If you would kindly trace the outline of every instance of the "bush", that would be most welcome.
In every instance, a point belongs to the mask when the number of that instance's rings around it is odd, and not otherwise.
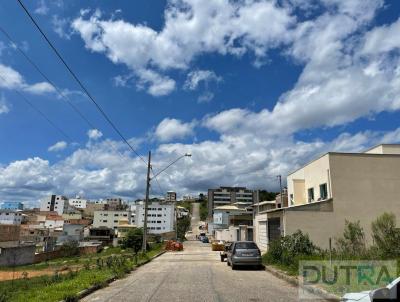
[[[63,243],[61,247],[61,251],[63,256],[66,257],[75,256],[79,254],[79,242],[75,241],[68,241],[64,243]]]
[[[79,300],[77,296],[78,295],[72,294],[65,296],[63,299],[64,302],[78,302]]]
[[[129,230],[122,242],[122,248],[127,249],[127,248],[131,248],[134,252],[135,256],[140,251],[143,245],[143,229],[141,228],[137,228],[135,229]]]
[[[396,257],[400,256],[400,230],[396,228],[396,218],[394,214],[390,213],[385,213],[380,216],[373,222],[371,226],[372,230],[372,236],[374,240],[374,247],[379,255],[382,257]]]
[[[268,252],[264,255],[264,261],[268,264],[275,264],[293,267],[295,270],[298,266],[298,261],[303,257],[308,257],[316,254],[320,250],[312,243],[307,234],[304,234],[299,230],[294,233],[294,234],[283,237],[280,239],[272,242],[269,246]]]
[[[366,253],[365,234],[363,229],[360,225],[360,221],[354,222],[350,222],[346,220],[345,223],[345,227],[343,237],[336,239],[336,245],[338,253],[345,256],[352,256],[365,255]]]
[[[184,240],[186,232],[189,230],[191,221],[190,217],[187,216],[177,220],[177,239]]]

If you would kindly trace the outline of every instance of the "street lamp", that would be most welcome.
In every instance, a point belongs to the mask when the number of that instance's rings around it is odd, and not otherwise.
[[[152,177],[150,177],[151,165],[151,151],[149,151],[148,158],[148,164],[147,175],[146,188],[145,203],[144,208],[145,206],[144,217],[144,221],[143,240],[143,244],[142,248],[143,252],[146,252],[147,246],[147,219],[148,207],[149,197],[150,181],[166,170],[171,166],[181,159],[185,157],[192,157],[191,153],[186,153],[175,160],[173,161],[160,171]]]

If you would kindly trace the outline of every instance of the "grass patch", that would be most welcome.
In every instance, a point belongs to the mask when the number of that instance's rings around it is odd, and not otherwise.
[[[0,296],[4,293],[7,297],[5,301],[12,302],[50,302],[59,301],[65,299],[73,302],[79,292],[94,285],[104,285],[105,281],[113,277],[121,278],[127,274],[132,268],[136,266],[134,257],[132,253],[115,254],[118,250],[111,250],[106,253],[101,256],[103,257],[91,258],[93,265],[87,266],[79,271],[70,271],[65,274],[55,274],[51,276],[34,277],[34,278],[0,282]],[[142,263],[158,254],[163,248],[162,244],[153,244],[149,253],[138,255],[138,264]],[[81,257],[87,260],[90,257]]]

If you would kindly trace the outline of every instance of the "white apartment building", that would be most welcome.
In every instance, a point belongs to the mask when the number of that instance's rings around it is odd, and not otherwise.
[[[1,211],[0,209],[0,224],[11,225],[20,225],[22,220],[22,214],[20,211],[6,210],[2,209]]]
[[[45,212],[54,211],[58,213],[58,215],[62,215],[68,208],[69,202],[68,204],[68,200],[65,196],[57,195],[51,195],[41,200],[40,207],[40,211]]]
[[[168,191],[166,195],[165,201],[168,202],[175,202],[177,200],[177,196],[176,192],[172,191]]]
[[[161,204],[157,202],[152,202],[154,203],[149,203],[148,208],[147,222],[148,232],[152,234],[159,234],[174,231],[175,217],[175,204]],[[144,204],[140,204],[136,206],[136,211],[135,224],[139,227],[143,227],[144,223]]]
[[[93,227],[97,228],[101,227],[105,227],[107,228],[116,230],[119,224],[119,221],[128,221],[128,225],[132,223],[132,216],[131,211],[127,210],[103,210],[99,211],[94,211]]]
[[[84,209],[88,206],[87,205],[88,200],[86,199],[81,198],[78,196],[75,198],[70,198],[69,201],[69,205],[74,207],[77,208]]]

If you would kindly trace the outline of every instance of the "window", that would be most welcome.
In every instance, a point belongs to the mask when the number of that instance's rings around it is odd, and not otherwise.
[[[118,220],[114,220],[114,223],[118,223]]]
[[[290,194],[290,205],[294,205],[294,203],[293,194]]]
[[[103,220],[104,223],[107,223],[107,220]]]
[[[323,200],[327,199],[328,198],[327,185],[325,182],[324,184],[322,184],[318,187],[320,187],[320,199]]]
[[[314,197],[314,188],[309,188],[308,191],[308,202],[310,203],[314,201],[315,200]]]

